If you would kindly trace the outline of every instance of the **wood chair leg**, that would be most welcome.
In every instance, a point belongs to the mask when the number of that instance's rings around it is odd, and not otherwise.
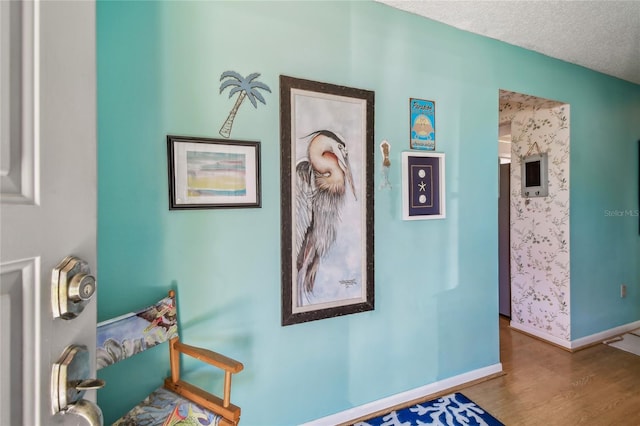
[[[223,406],[225,407],[225,408],[229,406],[230,402],[231,382],[232,375],[230,371],[225,371],[224,390]]]
[[[177,383],[180,379],[180,354],[174,347],[175,343],[179,341],[178,337],[171,339],[169,343],[170,357],[171,379],[173,383]]]

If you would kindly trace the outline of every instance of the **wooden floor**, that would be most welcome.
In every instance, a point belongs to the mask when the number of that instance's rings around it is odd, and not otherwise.
[[[640,357],[602,344],[572,353],[510,329],[506,318],[500,318],[500,334],[501,360],[505,375],[462,389],[460,391],[508,426],[515,425],[640,425]]]

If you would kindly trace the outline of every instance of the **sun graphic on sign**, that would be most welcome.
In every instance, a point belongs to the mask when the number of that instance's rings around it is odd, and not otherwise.
[[[417,134],[421,136],[426,136],[430,134],[434,131],[432,124],[428,117],[424,115],[419,115],[414,119],[413,131]]]

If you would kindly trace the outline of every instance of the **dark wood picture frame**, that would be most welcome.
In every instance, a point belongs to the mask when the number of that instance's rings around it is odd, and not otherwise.
[[[373,197],[374,127],[374,92],[280,75],[281,149],[281,184],[282,326],[367,311],[374,309],[374,203]]]
[[[260,142],[167,135],[169,194],[169,210],[188,209],[245,208],[261,207],[260,156]]]

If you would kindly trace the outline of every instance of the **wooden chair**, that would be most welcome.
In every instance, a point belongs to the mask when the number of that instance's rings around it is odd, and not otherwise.
[[[164,380],[164,384],[117,421],[113,425],[172,425],[191,421],[204,426],[211,425],[234,426],[239,423],[241,409],[230,402],[232,374],[242,371],[244,367],[242,363],[210,350],[191,346],[180,342],[177,333],[177,314],[174,290],[168,296],[157,303],[142,310],[103,322],[98,325],[97,368],[103,368],[163,342],[169,341],[171,376]],[[180,378],[180,354],[190,356],[223,370],[225,374],[222,399]]]

